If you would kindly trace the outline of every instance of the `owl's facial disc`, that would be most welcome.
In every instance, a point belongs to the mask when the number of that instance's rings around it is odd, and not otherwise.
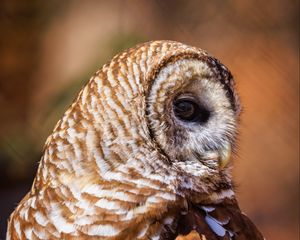
[[[181,60],[166,67],[159,73],[150,93],[149,102],[149,112],[153,113],[149,115],[151,127],[157,142],[164,152],[168,157],[173,165],[194,176],[200,176],[210,172],[213,174],[220,171],[228,165],[236,133],[236,126],[238,115],[234,108],[235,103],[235,98],[231,98],[227,88],[222,80],[221,75],[215,72],[207,63],[197,60]]]

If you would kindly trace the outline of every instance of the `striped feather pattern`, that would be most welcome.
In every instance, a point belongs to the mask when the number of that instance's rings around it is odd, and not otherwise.
[[[224,92],[223,102],[228,108],[232,108],[226,123],[232,130],[228,131],[228,136],[235,135],[235,122],[230,116],[237,116],[239,109],[239,105],[232,78],[228,70],[215,59],[202,50],[172,41],[154,41],[137,46],[116,56],[96,73],[81,90],[78,96],[60,120],[46,142],[43,155],[31,190],[19,204],[11,216],[8,224],[7,239],[170,239],[175,238],[178,221],[176,217],[186,206],[186,199],[199,202],[219,201],[225,197],[233,198],[232,186],[228,170],[210,169],[198,164],[201,169],[198,178],[194,181],[191,175],[186,175],[185,168],[191,169],[193,165],[187,165],[183,168],[180,164],[173,164],[174,159],[168,152],[168,143],[166,133],[168,122],[164,120],[165,104],[173,92],[178,92],[188,84],[185,78],[202,77],[213,79],[215,85],[220,86]],[[184,77],[180,71],[189,61]],[[174,76],[172,71],[178,71]],[[187,181],[187,176],[192,179]]]

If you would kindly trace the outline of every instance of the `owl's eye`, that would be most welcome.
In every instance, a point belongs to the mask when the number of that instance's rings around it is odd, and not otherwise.
[[[208,120],[210,113],[208,110],[198,104],[194,101],[190,99],[177,99],[173,104],[174,113],[177,118],[183,121],[204,123]]]

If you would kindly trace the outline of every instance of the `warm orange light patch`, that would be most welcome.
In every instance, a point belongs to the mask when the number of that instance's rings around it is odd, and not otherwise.
[[[206,240],[206,237],[202,235],[201,236],[194,230],[192,231],[187,235],[183,236],[184,235],[180,235],[174,240]]]

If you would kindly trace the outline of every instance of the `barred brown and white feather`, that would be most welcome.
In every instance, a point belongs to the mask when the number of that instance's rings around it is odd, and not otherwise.
[[[230,165],[225,164],[229,157],[224,157],[234,145],[237,124],[240,106],[232,77],[228,69],[217,60],[202,50],[172,41],[154,41],[137,46],[116,56],[96,73],[83,88],[77,98],[65,113],[46,142],[43,156],[32,189],[20,203],[10,217],[6,239],[175,239],[177,235],[182,234],[179,226],[182,219],[192,209],[199,212],[195,216],[201,216],[201,211],[191,206],[199,205],[220,204],[226,199],[235,200],[230,174]],[[182,121],[176,117],[175,101],[186,98],[199,104],[209,115],[209,121],[199,122]],[[197,230],[201,239],[211,239],[204,235],[208,232],[197,227],[197,223],[184,231]],[[215,231],[204,218],[204,226]]]

